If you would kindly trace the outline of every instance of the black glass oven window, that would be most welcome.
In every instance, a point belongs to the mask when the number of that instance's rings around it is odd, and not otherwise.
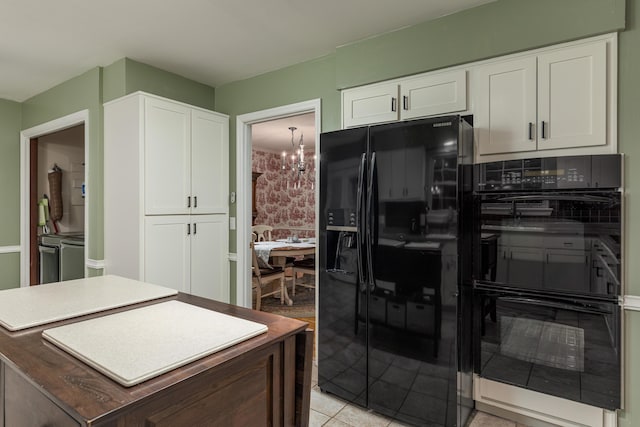
[[[480,197],[481,242],[481,257],[482,263],[479,280],[513,288],[522,288],[553,293],[616,298],[620,293],[621,215],[620,194],[616,192],[603,193],[517,193],[484,195]]]
[[[577,309],[564,308],[556,301],[535,300],[508,296],[497,296],[486,293],[483,298],[484,312],[481,319],[481,377],[510,384],[603,408],[614,409],[620,406],[620,396],[619,309],[615,304],[608,303]]]

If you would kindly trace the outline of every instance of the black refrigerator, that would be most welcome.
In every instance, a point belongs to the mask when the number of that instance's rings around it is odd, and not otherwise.
[[[318,355],[318,386],[323,391],[409,424],[436,426],[463,426],[472,409],[471,295],[473,216],[472,182],[473,134],[471,117],[447,116],[322,133],[320,139],[320,185]]]

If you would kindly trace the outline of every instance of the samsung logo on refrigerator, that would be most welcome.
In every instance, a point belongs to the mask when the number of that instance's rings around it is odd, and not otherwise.
[[[444,127],[451,126],[452,124],[452,122],[448,121],[450,122],[446,122],[434,123],[433,125],[434,129],[436,127]]]

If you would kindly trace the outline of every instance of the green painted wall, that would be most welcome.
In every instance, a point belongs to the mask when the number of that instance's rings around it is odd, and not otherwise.
[[[625,0],[501,0],[482,6],[352,44],[336,48],[336,87],[343,88],[402,76],[469,62],[607,32],[624,29]]]
[[[211,87],[186,78],[128,58],[123,58],[104,68],[103,75],[103,100],[106,102],[137,91],[142,91],[208,109],[214,109],[215,99],[215,89]]]
[[[626,30],[620,33],[619,41],[618,106],[618,120],[619,150],[625,154],[625,207],[626,219],[625,246],[626,294],[640,295],[640,265],[637,261],[640,257],[640,226],[634,219],[640,217],[640,197],[635,193],[640,185],[640,145],[638,141],[640,133],[640,120],[638,120],[638,111],[640,107],[640,86],[637,81],[640,74],[640,8],[637,0],[627,0]],[[634,427],[640,425],[640,312],[626,312],[625,317],[625,371],[624,380],[625,404],[626,410],[619,415],[619,427]]]
[[[85,142],[89,150],[89,167],[87,171],[87,190],[90,194],[89,201],[89,237],[88,254],[91,259],[102,260],[104,239],[103,226],[103,102],[140,90],[177,100],[205,108],[213,109],[215,99],[213,88],[138,62],[124,58],[105,68],[97,67],[81,75],[64,82],[17,105],[18,116],[13,120],[10,115],[6,114],[6,122],[13,125],[5,125],[5,114],[0,119],[0,139],[6,134],[14,136],[18,142],[20,130],[27,129],[85,109],[89,111],[89,141]],[[7,184],[7,188],[16,193],[19,201],[19,163],[20,159],[19,143],[16,143],[15,151],[0,159],[0,163],[7,161],[7,167],[0,174],[11,174],[15,169],[17,177],[13,184]],[[8,221],[4,221],[0,226],[0,240],[5,234],[14,233],[18,236],[12,245],[19,245],[19,202],[16,205],[18,212],[7,216]],[[5,204],[1,204],[0,210],[9,209]],[[0,271],[0,282],[4,277],[4,272]],[[95,271],[89,271],[92,276],[100,273]],[[0,184],[0,194],[4,194],[2,184]],[[0,104],[1,114],[6,105]],[[7,193],[10,200],[12,194]]]
[[[12,226],[0,225],[0,246],[15,246],[20,244],[20,229],[14,224],[19,224],[20,212],[20,142],[19,137],[21,118],[21,107],[19,103],[11,101],[0,100],[0,201],[0,216],[3,224],[12,224]]]
[[[215,89],[211,87],[149,65],[126,58],[124,60],[124,74],[125,92],[119,94],[113,98],[107,98],[105,92],[105,102],[118,97],[138,91],[142,91],[200,107],[208,109],[214,109],[215,99]]]
[[[20,246],[20,230],[18,225],[20,217],[20,145],[19,136],[21,117],[21,106],[18,102],[0,100],[0,201],[0,218],[5,225],[0,227],[0,246]],[[0,289],[18,287],[20,283],[19,278],[20,257],[18,253],[0,253]]]
[[[103,114],[102,101],[102,70],[99,66],[89,71],[52,88],[25,101],[22,105],[22,129],[27,129],[85,109],[89,111],[89,141],[84,141],[89,153],[89,164],[87,170],[87,191],[89,195],[89,202],[88,211],[90,219],[89,224],[88,256],[92,259],[101,260],[103,255],[103,137],[102,118]]]
[[[121,58],[121,59],[103,68],[103,101],[106,102],[118,98],[127,94],[126,87],[126,66],[127,58]]]
[[[230,189],[236,189],[236,152],[235,148],[236,130],[236,116],[242,114],[318,98],[322,98],[322,126],[323,130],[335,129],[340,127],[340,93],[335,87],[335,59],[332,55],[326,57],[292,66],[273,72],[264,74],[247,80],[236,82],[216,88],[216,110],[230,115],[230,126],[229,130],[230,142]],[[231,299],[235,304],[236,286],[236,265],[232,263],[230,273]],[[236,231],[230,231],[230,252],[236,252]],[[230,216],[236,216],[236,204],[230,206]]]
[[[20,286],[20,253],[9,253],[7,254],[0,254],[0,290],[6,289],[17,288]]]

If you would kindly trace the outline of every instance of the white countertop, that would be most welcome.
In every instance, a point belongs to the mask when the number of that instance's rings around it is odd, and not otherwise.
[[[266,325],[228,315],[177,301],[170,301],[44,330],[41,336],[126,387],[134,385],[241,342],[268,331]]]
[[[177,291],[172,289],[112,275],[102,276],[0,291],[0,325],[11,331],[15,331],[93,313],[155,299],[176,295]]]

